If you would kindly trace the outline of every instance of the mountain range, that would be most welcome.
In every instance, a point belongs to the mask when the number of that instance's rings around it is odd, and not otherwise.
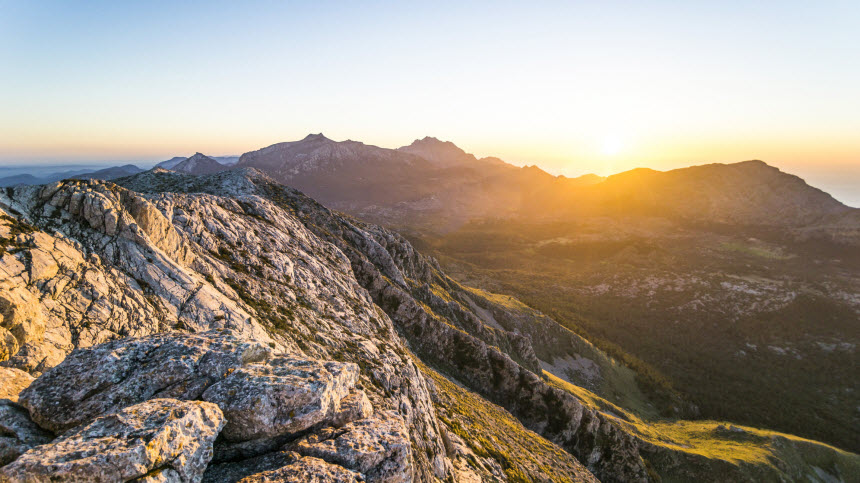
[[[856,222],[860,210],[847,207],[820,190],[808,186],[803,180],[758,161],[700,166],[663,172],[646,169],[638,169],[605,178],[589,175],[576,178],[553,176],[534,166],[516,167],[495,158],[476,158],[450,143],[428,137],[396,150],[367,145],[354,141],[335,142],[317,133],[299,141],[276,144],[241,156],[236,166],[257,168],[283,183],[301,190],[331,207],[375,221],[396,226],[406,224],[444,232],[454,229],[473,219],[500,217],[551,220],[630,214],[638,216],[658,216],[700,223],[770,226],[803,232],[805,236],[816,236],[850,242],[857,242]]]

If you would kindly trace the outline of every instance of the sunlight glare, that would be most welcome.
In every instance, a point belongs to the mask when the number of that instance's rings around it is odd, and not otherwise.
[[[623,144],[621,140],[618,136],[604,136],[601,147],[601,152],[606,156],[613,156],[617,155],[621,152],[623,148]]]

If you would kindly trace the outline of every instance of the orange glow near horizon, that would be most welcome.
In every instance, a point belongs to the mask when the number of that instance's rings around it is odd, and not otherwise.
[[[212,155],[234,155],[321,131],[333,140],[352,139],[392,149],[428,135],[450,141],[478,156],[495,156],[517,165],[535,164],[553,174],[576,176],[588,173],[609,175],[641,166],[662,170],[707,163],[758,159],[804,177],[847,178],[860,170],[860,97],[860,64],[853,61],[860,36],[857,2],[771,6],[755,4],[658,2],[645,5],[566,2],[522,7],[515,4],[389,5],[378,7],[343,4],[334,9],[297,1],[252,7],[240,3],[199,6],[177,2],[157,6],[115,3],[112,8],[89,12],[61,2],[14,2],[0,5],[0,66],[0,164],[98,161],[150,163],[199,151]],[[851,182],[860,187],[860,173]]]

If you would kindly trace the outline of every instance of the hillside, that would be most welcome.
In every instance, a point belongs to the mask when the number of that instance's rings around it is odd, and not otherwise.
[[[667,446],[641,452],[638,433],[592,403],[598,396],[567,391],[542,372],[548,352],[532,341],[544,334],[564,334],[580,348],[555,347],[556,355],[576,359],[585,370],[578,373],[556,363],[559,378],[590,380],[591,387],[611,398],[611,388],[632,383],[611,360],[548,318],[512,300],[458,285],[396,233],[341,216],[253,170],[242,169],[199,178],[158,170],[120,180],[120,186],[98,181],[68,181],[42,187],[18,187],[0,197],[4,212],[2,269],[9,275],[3,283],[5,351],[3,366],[38,376],[17,398],[27,411],[0,414],[38,423],[42,442],[69,428],[79,428],[16,457],[0,471],[7,479],[43,471],[107,471],[97,460],[84,463],[68,451],[85,448],[110,419],[94,418],[117,411],[125,425],[146,414],[149,431],[160,432],[157,414],[190,414],[187,425],[199,434],[184,450],[168,445],[163,450],[209,454],[212,462],[183,467],[180,458],[159,471],[201,475],[206,481],[231,481],[265,471],[301,479],[314,472],[361,476],[369,481],[430,481],[446,478],[557,481],[641,481],[683,470],[707,478],[714,463],[739,479],[754,473],[776,479],[827,474],[844,479],[855,472],[858,457],[813,442],[809,452],[789,437],[779,446],[752,446],[777,458],[751,458],[741,466],[718,453],[702,458]],[[229,391],[282,401],[267,412],[226,396]],[[287,388],[326,387],[305,394],[332,394],[323,407]],[[337,448],[363,440],[374,449],[357,456]],[[26,450],[36,437],[15,430],[16,447]],[[113,450],[101,450],[103,461],[118,461]],[[214,374],[204,361],[224,360]],[[647,407],[650,397],[642,393],[639,403]],[[124,445],[122,431],[111,437]]]
[[[761,161],[747,161],[733,164],[710,164],[662,172],[646,169],[637,169],[611,176],[585,190],[549,194],[539,201],[553,207],[567,206],[576,208],[558,208],[556,212],[562,215],[590,215],[595,214],[656,216],[678,218],[699,223],[792,227],[805,226],[854,211],[834,199],[830,195],[808,185],[800,178],[783,172]]]
[[[203,175],[212,174],[227,170],[228,166],[222,164],[212,158],[197,152],[195,155],[181,161],[172,167],[171,170],[181,173],[196,175]]]

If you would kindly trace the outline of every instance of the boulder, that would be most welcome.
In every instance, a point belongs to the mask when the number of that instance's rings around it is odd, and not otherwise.
[[[411,482],[413,478],[413,468],[411,446],[408,432],[402,417],[392,411],[383,411],[373,416],[350,423],[339,429],[323,430],[300,441],[295,445],[294,450],[302,455],[316,457],[361,473],[371,482],[390,483],[402,483]]]
[[[351,363],[331,362],[324,364],[317,361],[300,359],[284,356],[275,358],[264,364],[249,364],[234,370],[222,380],[209,387],[202,395],[202,399],[219,405],[229,421],[222,434],[227,441],[245,441],[294,434],[312,427],[341,411],[340,403],[354,386],[358,377],[358,366]]]
[[[10,464],[0,469],[0,481],[19,482],[77,481],[98,482],[123,482],[139,478],[143,481],[199,482],[212,455],[212,444],[224,423],[223,415],[215,404],[197,401],[180,401],[172,399],[154,399],[123,409],[115,414],[101,417],[88,424],[68,432],[51,443],[35,447]]]
[[[278,469],[258,473],[241,479],[239,483],[356,483],[363,480],[359,474],[337,465],[331,464],[321,459],[310,457],[305,457],[292,464]]]
[[[53,438],[53,435],[43,430],[31,420],[25,408],[7,399],[0,399],[0,466],[8,464],[33,447],[50,442]]]
[[[209,386],[245,364],[265,360],[270,356],[270,349],[256,342],[242,340],[228,330],[214,330],[196,334],[170,333],[135,339],[126,339],[108,342],[94,347],[75,350],[61,363],[46,372],[19,395],[20,403],[28,409],[34,421],[44,428],[60,433],[78,425],[86,423],[101,415],[114,413],[128,406],[154,398],[171,398],[185,400],[198,399]]]

